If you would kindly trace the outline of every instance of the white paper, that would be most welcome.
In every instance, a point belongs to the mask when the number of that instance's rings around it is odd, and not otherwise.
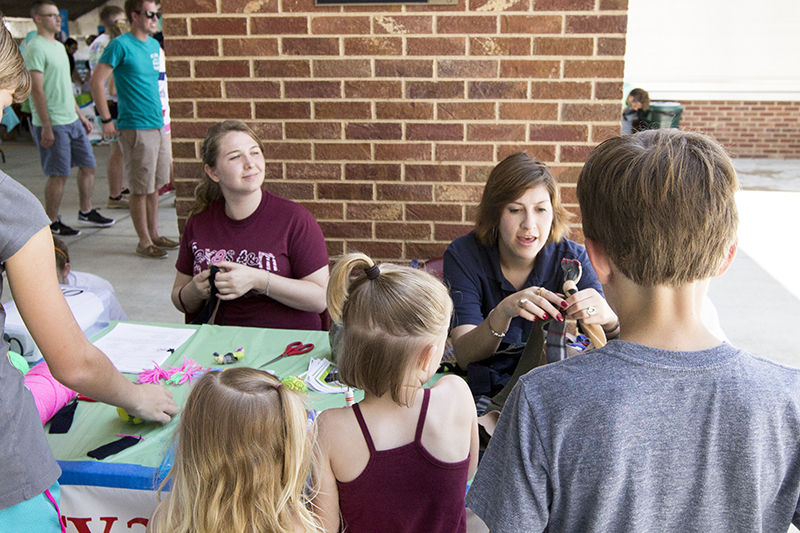
[[[120,372],[133,373],[138,373],[143,370],[153,368],[154,364],[162,365],[171,354],[171,350],[176,350],[195,333],[197,329],[154,326],[126,323],[118,323],[110,332],[98,340],[94,344],[97,348],[104,352],[114,365]]]

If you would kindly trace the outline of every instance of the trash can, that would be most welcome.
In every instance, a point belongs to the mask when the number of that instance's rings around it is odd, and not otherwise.
[[[684,107],[679,102],[672,102],[656,101],[650,103],[649,112],[649,129],[673,128],[678,129]]]

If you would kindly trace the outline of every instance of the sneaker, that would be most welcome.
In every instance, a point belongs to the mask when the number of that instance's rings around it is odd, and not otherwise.
[[[87,213],[83,213],[79,211],[78,218],[79,225],[98,227],[108,227],[114,224],[116,220],[102,216],[96,209],[93,209]]]
[[[129,200],[122,194],[115,198],[110,196],[108,198],[106,207],[110,209],[129,209]]]
[[[165,259],[167,256],[167,252],[164,250],[154,245],[150,245],[146,247],[142,247],[137,244],[136,250],[136,254],[143,257],[159,259]]]
[[[153,239],[153,244],[158,247],[164,249],[170,249],[177,248],[180,244],[179,242],[162,236],[158,236],[160,237]]]
[[[128,189],[127,187],[121,191],[121,194],[124,195],[129,195],[130,193],[129,187]]]
[[[54,221],[50,225],[51,232],[53,235],[64,236],[76,236],[81,234],[80,230],[77,230],[62,223],[60,216]]]
[[[173,191],[174,189],[173,185],[171,183],[167,183],[158,190],[159,197],[160,196],[162,196],[168,193]]]

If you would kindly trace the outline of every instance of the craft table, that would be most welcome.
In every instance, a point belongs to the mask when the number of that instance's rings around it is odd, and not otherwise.
[[[124,422],[117,416],[116,408],[106,404],[80,401],[71,428],[67,434],[47,434],[48,441],[63,471],[60,479],[62,494],[61,510],[66,522],[68,532],[89,533],[144,532],[148,519],[156,504],[155,489],[169,470],[171,459],[168,452],[180,415],[164,426],[153,423],[135,425]],[[282,358],[266,368],[281,378],[306,372],[310,358],[329,358],[330,352],[327,331],[284,330],[204,325],[200,326],[152,324],[160,326],[197,329],[196,333],[168,357],[161,367],[180,366],[186,357],[203,366],[229,368],[240,366],[256,367],[281,354],[290,342],[314,343],[315,348],[307,354]],[[134,434],[143,436],[145,440],[102,461],[91,459],[85,454],[90,450],[119,438],[116,434]],[[309,406],[317,411],[345,405],[344,394],[325,394],[309,391],[308,396]],[[226,353],[244,348],[244,358],[235,364],[217,365],[213,358],[213,352]],[[190,391],[190,384],[179,386],[168,386],[181,409]],[[96,335],[96,340],[109,332],[114,325]],[[356,391],[356,402],[363,398],[363,393]],[[125,374],[134,382],[137,375]]]

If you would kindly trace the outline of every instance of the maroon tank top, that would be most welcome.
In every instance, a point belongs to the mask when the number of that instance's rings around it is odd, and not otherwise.
[[[376,450],[358,404],[352,407],[369,450],[370,458],[365,468],[359,476],[350,482],[337,482],[340,508],[346,532],[356,533],[377,532],[385,533],[400,532],[466,532],[465,493],[468,479],[469,459],[453,463],[444,462],[434,457],[422,446],[421,438],[430,397],[430,389],[425,389],[414,441],[408,444],[388,450]]]

